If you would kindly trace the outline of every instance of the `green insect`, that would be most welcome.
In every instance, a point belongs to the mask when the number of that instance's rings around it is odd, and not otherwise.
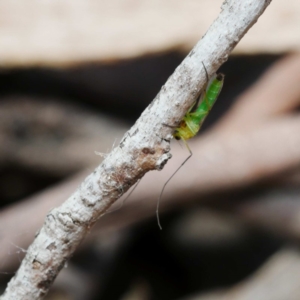
[[[165,124],[163,124],[169,127],[175,128],[173,136],[176,140],[182,140],[186,146],[189,152],[189,155],[184,161],[166,182],[163,187],[158,200],[157,205],[156,214],[159,228],[162,229],[160,222],[159,215],[159,204],[162,197],[164,191],[167,185],[174,176],[186,162],[190,159],[193,154],[189,146],[188,145],[187,140],[193,137],[197,134],[201,127],[204,121],[217,99],[220,93],[223,86],[224,79],[224,75],[220,73],[218,74],[214,74],[210,80],[209,80],[207,71],[205,66],[202,61],[205,72],[207,81],[205,90],[193,104],[188,111],[184,117],[180,122],[178,126],[172,126]],[[200,104],[198,107],[198,102]]]

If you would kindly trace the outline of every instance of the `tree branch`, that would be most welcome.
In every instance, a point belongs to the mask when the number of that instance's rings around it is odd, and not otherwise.
[[[270,0],[228,0],[223,3],[221,13],[211,26],[206,34],[197,44],[168,80],[154,100],[143,113],[134,126],[126,133],[119,146],[115,148],[94,172],[88,176],[73,195],[59,207],[52,210],[47,216],[43,226],[30,247],[18,271],[9,283],[5,292],[1,297],[0,300],[11,299],[42,299],[48,291],[57,274],[63,267],[81,241],[99,217],[131,186],[147,172],[151,170],[161,170],[171,156],[169,152],[172,129],[162,124],[175,124],[181,120],[198,95],[206,82],[205,73],[202,66],[204,62],[209,75],[213,74],[227,58],[235,46],[248,30],[258,19],[270,2]]]

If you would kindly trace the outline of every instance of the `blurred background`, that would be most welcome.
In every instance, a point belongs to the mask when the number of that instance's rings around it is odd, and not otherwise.
[[[100,219],[67,265],[58,276],[47,298],[55,300],[140,299],[151,300],[168,299],[193,300],[300,299],[300,119],[299,115],[300,99],[300,3],[296,0],[274,0],[259,20],[249,31],[220,70],[226,76],[223,91],[206,121],[200,134],[189,144],[194,155],[169,184],[163,196],[160,215],[163,231],[159,230],[155,216],[157,199],[163,185],[189,153],[175,141],[171,142],[173,158],[162,171],[148,173],[125,202],[120,199],[111,211]],[[6,1],[0,3],[0,250],[0,293],[4,290],[49,210],[63,202],[103,159],[94,152],[109,153],[159,91],[161,87],[218,15],[222,0],[150,0],[51,0]]]

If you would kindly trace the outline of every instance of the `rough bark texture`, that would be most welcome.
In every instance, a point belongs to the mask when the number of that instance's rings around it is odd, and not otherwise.
[[[47,215],[44,225],[37,234],[35,239],[15,276],[13,277],[1,299],[42,299],[48,291],[52,283],[59,272],[73,253],[78,245],[99,217],[131,186],[147,172],[151,170],[161,170],[171,156],[169,152],[172,129],[162,124],[175,124],[180,120],[199,94],[206,80],[202,62],[205,64],[209,75],[213,74],[227,58],[234,47],[263,12],[271,0],[250,0],[244,1],[230,0],[223,2],[222,11],[203,38],[198,43],[165,84],[155,99],[144,112],[133,127],[126,134],[121,142],[95,170],[92,174],[88,176],[73,195],[59,207],[54,209]]]

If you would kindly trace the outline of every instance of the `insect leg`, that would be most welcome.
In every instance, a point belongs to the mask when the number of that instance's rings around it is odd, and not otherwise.
[[[119,207],[116,208],[112,210],[106,212],[106,214],[114,212],[122,208],[124,205],[126,201],[132,194],[137,187],[141,180],[140,178],[135,184],[131,191],[129,193],[124,199]]]
[[[162,227],[160,222],[159,213],[159,207],[160,201],[162,197],[164,191],[167,185],[174,176],[181,168],[191,157],[193,154],[186,141],[187,140],[182,139],[190,154],[189,155],[177,169],[166,182],[163,187],[159,196],[157,204],[156,212],[158,227],[159,225],[160,230],[162,230]]]
[[[170,128],[174,129],[178,128],[178,125],[171,125],[164,123],[161,124],[163,125]]]

